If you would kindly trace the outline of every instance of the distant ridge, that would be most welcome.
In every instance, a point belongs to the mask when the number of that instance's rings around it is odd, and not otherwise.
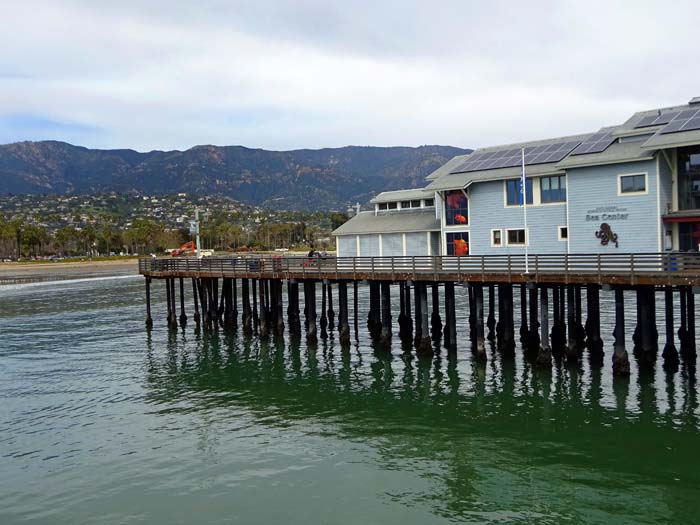
[[[454,156],[472,151],[449,146],[391,147],[369,147],[351,146],[316,150],[272,151],[235,146],[196,146],[185,151],[154,151],[143,153],[132,150],[105,150],[91,149],[56,141],[39,141],[0,145],[0,194],[88,194],[112,191],[127,192],[135,190],[151,194],[182,192],[225,195],[246,203],[284,209],[338,209],[357,202],[366,203],[376,192],[397,189],[422,187],[426,176]]]

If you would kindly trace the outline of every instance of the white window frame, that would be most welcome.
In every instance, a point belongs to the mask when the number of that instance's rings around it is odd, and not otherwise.
[[[499,228],[495,229],[491,229],[490,232],[490,237],[491,247],[500,248],[504,246],[504,242],[503,229]],[[500,232],[501,238],[501,243],[499,244],[495,244],[494,241],[494,232]]]
[[[539,177],[526,177],[526,185],[528,180],[532,181],[532,203],[526,204],[529,207],[540,205],[539,198]],[[504,208],[522,208],[524,205],[516,204],[508,204],[508,182],[514,180],[521,180],[521,177],[512,177],[507,179],[503,179],[503,198]],[[561,204],[560,202],[555,204]]]
[[[638,172],[636,173],[626,173],[618,174],[617,179],[617,194],[621,197],[634,196],[647,195],[649,192],[649,181],[648,172]],[[626,192],[622,192],[621,187],[621,181],[623,177],[634,176],[642,176],[642,174],[645,178],[645,191]]]
[[[557,228],[558,241],[568,242],[568,238],[569,234],[568,229],[568,225],[560,225]],[[563,228],[567,228],[567,236],[563,237],[561,234]]]
[[[506,228],[505,231],[506,234],[505,237],[506,246],[521,247],[529,246],[529,228],[524,228]],[[508,232],[513,231],[519,231],[522,230],[525,232],[525,243],[512,243],[509,241]]]

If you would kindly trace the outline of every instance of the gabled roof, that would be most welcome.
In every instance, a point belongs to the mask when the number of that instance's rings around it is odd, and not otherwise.
[[[434,192],[421,188],[413,189],[392,191],[382,192],[369,201],[373,204],[387,202],[393,202],[405,200],[420,199],[431,198],[434,196]]]
[[[440,231],[440,222],[435,216],[435,210],[432,208],[413,211],[400,211],[376,214],[372,211],[361,212],[333,231],[332,236],[381,233],[394,233]]]

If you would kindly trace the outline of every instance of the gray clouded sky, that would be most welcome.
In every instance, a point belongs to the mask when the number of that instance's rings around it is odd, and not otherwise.
[[[698,38],[697,1],[560,1],[458,1],[206,0],[193,1],[163,0],[9,0],[3,1],[0,64],[0,143],[53,138],[96,148],[183,149],[199,144],[235,144],[272,149],[358,145],[404,145],[441,144],[474,147],[591,131],[625,120],[633,111],[686,102],[700,93],[700,42]]]

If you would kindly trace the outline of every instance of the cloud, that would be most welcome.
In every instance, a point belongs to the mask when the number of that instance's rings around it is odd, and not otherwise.
[[[436,143],[473,147],[592,131],[622,121],[636,110],[685,102],[694,95],[689,86],[700,86],[692,17],[672,15],[667,5],[656,2],[467,2],[355,1],[351,3],[312,0],[244,1],[203,0],[198,2],[124,0],[120,2],[65,0],[61,2],[28,0],[5,9],[0,60],[0,114],[5,116],[0,140],[57,138],[62,129],[40,121],[72,124],[65,137],[91,147],[182,148],[202,143],[237,144],[274,149],[335,146],[348,144],[409,145]],[[29,126],[8,119],[8,115],[32,115],[40,124]],[[674,13],[693,13],[693,3],[674,2]]]

